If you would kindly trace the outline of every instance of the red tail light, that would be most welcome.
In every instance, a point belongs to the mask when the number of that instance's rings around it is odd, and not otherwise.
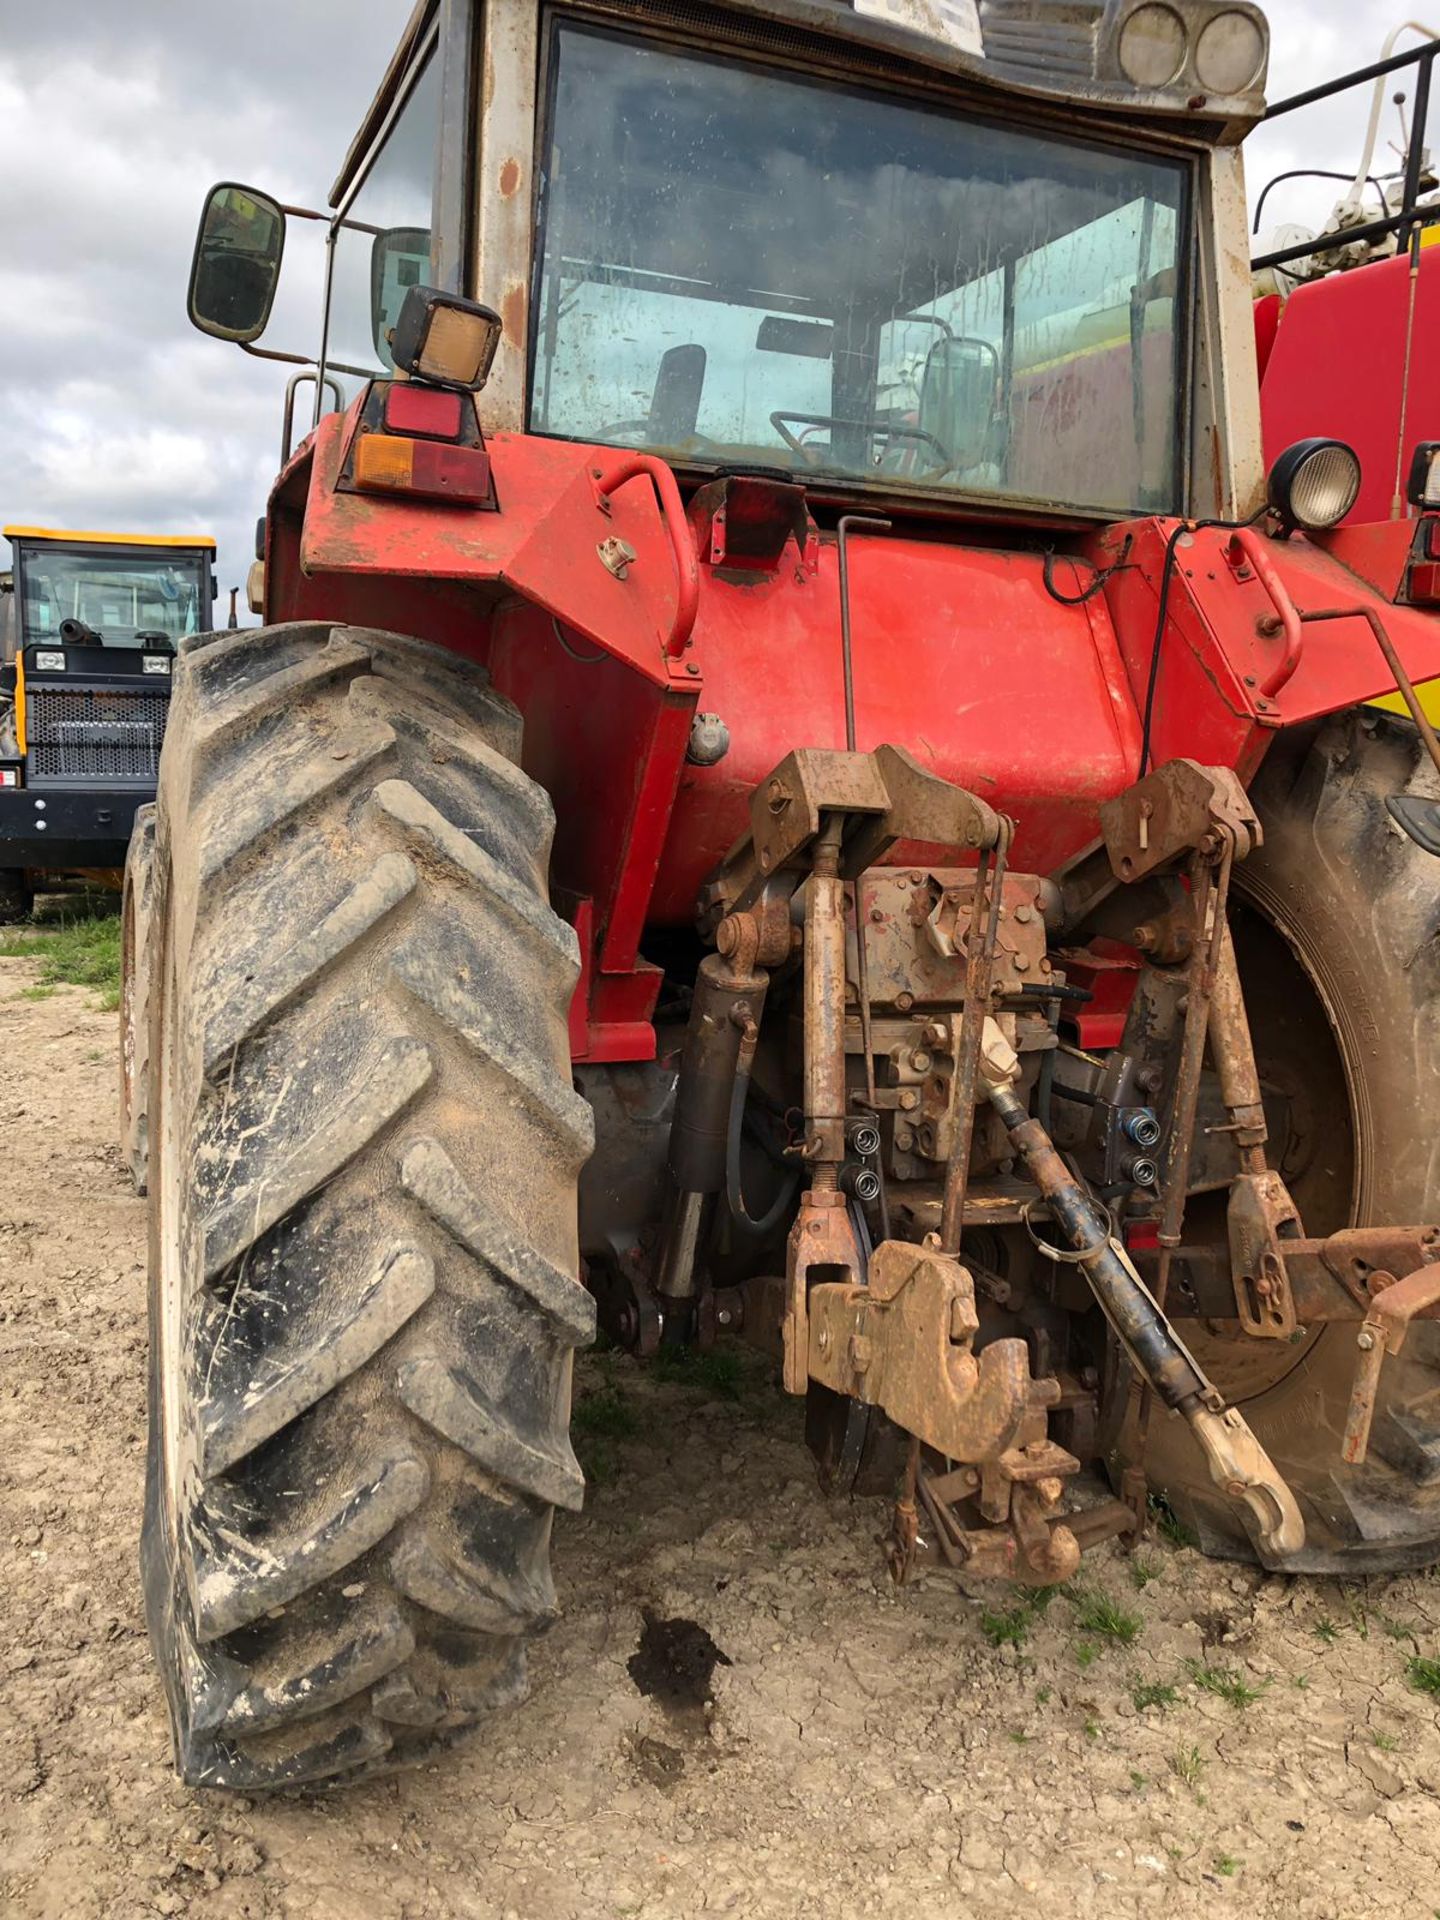
[[[455,442],[461,438],[464,406],[473,404],[463,393],[406,382],[395,382],[389,386],[385,401],[384,427],[388,433]]]

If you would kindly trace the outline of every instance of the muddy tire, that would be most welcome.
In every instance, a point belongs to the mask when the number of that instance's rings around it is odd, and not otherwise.
[[[178,1770],[188,1783],[250,1790],[349,1777],[426,1758],[524,1691],[526,1638],[555,1617],[548,1548],[554,1507],[579,1508],[584,1485],[568,1437],[572,1350],[593,1336],[594,1304],[577,1282],[576,1182],[593,1127],[570,1076],[566,1013],[579,968],[574,932],[547,905],[550,802],[517,768],[520,717],[476,669],[419,642],[320,623],[202,637],[181,650],[163,759],[154,853],[150,1045],[151,1415],[142,1563],[150,1634],[168,1694]]]
[[[122,906],[119,1108],[121,1154],[139,1195],[147,1189],[150,934],[155,834],[155,807],[149,804],[137,810],[124,871]]]
[[[1440,1222],[1440,861],[1414,844],[1389,817],[1386,796],[1407,792],[1432,798],[1440,789],[1411,724],[1366,708],[1331,720],[1314,733],[1278,743],[1252,788],[1264,824],[1265,846],[1236,869],[1233,925],[1268,1105],[1278,1094],[1286,1124],[1272,1127],[1271,1151],[1291,1185],[1307,1233],[1328,1233],[1348,1224]],[[1368,1462],[1357,1468],[1342,1464],[1340,1446],[1356,1360],[1356,1325],[1338,1323],[1317,1329],[1297,1344],[1216,1339],[1188,1320],[1181,1330],[1221,1390],[1239,1405],[1299,1497],[1308,1537],[1296,1569],[1341,1574],[1405,1569],[1440,1559],[1440,1322],[1416,1323],[1401,1355],[1386,1359]],[[1144,1463],[1150,1479],[1210,1552],[1247,1556],[1248,1544],[1208,1481],[1183,1422],[1159,1419]]]
[[[33,908],[34,898],[24,869],[0,869],[0,925],[17,923],[29,918]]]

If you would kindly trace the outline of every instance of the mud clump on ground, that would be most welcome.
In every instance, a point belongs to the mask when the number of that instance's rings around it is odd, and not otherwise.
[[[648,1609],[642,1609],[643,1624],[639,1645],[626,1667],[637,1690],[677,1716],[701,1711],[712,1701],[711,1684],[716,1665],[732,1665],[706,1630],[693,1620],[682,1618],[661,1619]]]
[[[931,1576],[897,1592],[880,1561],[881,1503],[822,1501],[803,1444],[801,1412],[748,1360],[647,1372],[622,1357],[591,1356],[580,1365],[577,1441],[592,1483],[584,1514],[557,1518],[555,1556],[563,1616],[532,1652],[532,1696],[447,1764],[345,1792],[263,1800],[193,1794],[173,1780],[162,1700],[144,1635],[136,1556],[144,1464],[144,1221],[115,1154],[115,1018],[73,987],[27,1000],[34,962],[0,961],[0,1606],[0,1911],[16,1920],[604,1920],[736,1916],[740,1920],[1116,1920],[1162,1912],[1167,1920],[1320,1920],[1428,1917],[1440,1904],[1440,1635],[1440,1585],[1430,1572],[1354,1584],[1264,1577],[1157,1538],[1129,1558],[1107,1547],[1049,1602]],[[646,1644],[656,1624],[690,1623],[649,1698],[630,1671]],[[700,1675],[689,1648],[719,1650],[688,1722],[667,1704],[663,1674]]]

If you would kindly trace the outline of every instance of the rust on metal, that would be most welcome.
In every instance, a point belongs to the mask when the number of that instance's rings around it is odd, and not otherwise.
[[[1417,1270],[1402,1280],[1382,1271],[1371,1274],[1369,1283],[1373,1291],[1369,1311],[1357,1335],[1357,1363],[1341,1451],[1343,1460],[1350,1465],[1362,1464],[1366,1458],[1383,1363],[1386,1354],[1398,1354],[1404,1346],[1411,1321],[1440,1304],[1440,1262]]]
[[[1228,839],[1240,859],[1261,841],[1259,820],[1235,772],[1229,767],[1202,766],[1193,760],[1175,758],[1099,808],[1101,826],[1114,874],[1129,884],[1174,865],[1196,849]]]

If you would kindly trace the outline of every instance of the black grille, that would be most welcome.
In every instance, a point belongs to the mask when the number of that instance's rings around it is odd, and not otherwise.
[[[169,706],[168,693],[130,691],[107,688],[35,687],[32,682],[26,697],[26,729],[30,784],[53,782],[154,784]]]

